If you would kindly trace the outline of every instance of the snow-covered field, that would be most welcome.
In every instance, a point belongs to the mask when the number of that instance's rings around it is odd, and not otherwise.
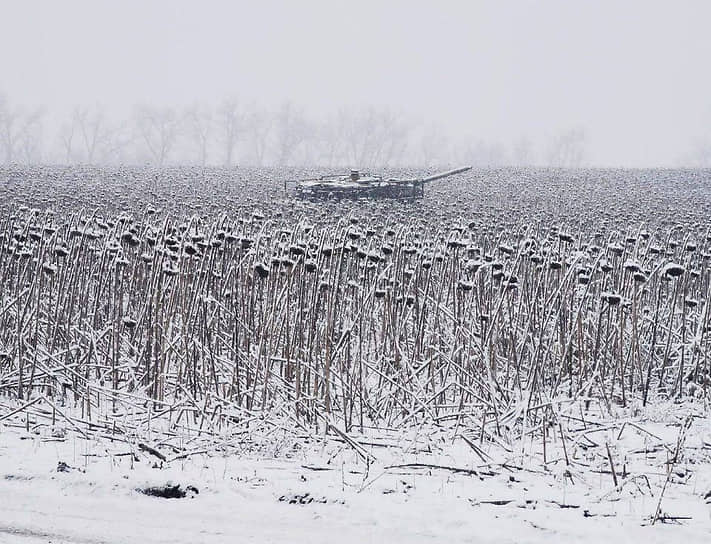
[[[19,427],[21,416],[8,417],[0,433],[0,543],[102,543],[343,542],[640,542],[708,542],[711,535],[711,425],[698,408],[668,406],[633,416],[621,414],[617,421],[602,422],[591,415],[585,430],[565,433],[577,443],[567,443],[568,464],[560,440],[552,436],[546,465],[540,462],[540,445],[518,444],[528,452],[525,456],[484,443],[479,455],[462,441],[448,442],[433,429],[382,439],[357,438],[372,459],[368,464],[337,436],[316,436],[278,452],[281,447],[239,453],[230,441],[190,447],[157,446],[153,453],[133,442],[96,438],[87,440],[66,425],[45,426],[32,432]],[[177,485],[187,496],[173,499],[149,496],[139,490]],[[680,449],[677,462],[670,465],[682,432],[682,416],[692,415],[693,423]],[[619,483],[615,487],[604,443],[608,445]],[[660,519],[651,524],[662,494]]]
[[[268,170],[12,167],[0,171],[0,542],[54,543],[391,542],[711,542],[711,222],[711,171],[507,170],[469,172],[455,183],[433,185],[420,200],[296,200],[285,196],[282,181],[305,172]]]

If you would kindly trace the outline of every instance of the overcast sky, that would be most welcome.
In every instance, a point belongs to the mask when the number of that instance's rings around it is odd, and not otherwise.
[[[53,110],[97,102],[118,111],[140,101],[181,105],[233,95],[271,107],[289,99],[316,113],[355,103],[391,107],[419,119],[443,124],[454,138],[473,137],[509,144],[522,136],[541,143],[562,129],[579,126],[588,130],[588,163],[620,166],[673,165],[711,128],[711,0],[652,0],[340,1],[336,0],[250,1],[169,0],[75,1],[0,0],[0,89],[16,102],[44,105]]]

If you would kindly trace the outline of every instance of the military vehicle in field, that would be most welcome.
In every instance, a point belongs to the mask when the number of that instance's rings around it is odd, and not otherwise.
[[[332,198],[414,198],[424,196],[425,185],[433,181],[468,171],[472,167],[468,166],[446,171],[420,178],[386,178],[380,175],[364,174],[357,170],[351,170],[349,174],[330,175],[307,179],[285,181],[284,187],[287,191],[290,185],[293,186],[293,194],[299,198],[317,199]]]

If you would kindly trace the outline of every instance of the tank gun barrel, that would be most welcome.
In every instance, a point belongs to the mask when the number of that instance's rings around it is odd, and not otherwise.
[[[423,183],[434,181],[439,179],[462,173],[471,169],[471,166],[465,166],[467,167],[462,167],[435,174],[421,179],[420,181]]]

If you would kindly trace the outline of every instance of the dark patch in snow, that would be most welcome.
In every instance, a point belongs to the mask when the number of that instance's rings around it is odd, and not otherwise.
[[[183,488],[178,484],[166,484],[162,486],[151,486],[144,488],[137,488],[138,492],[149,496],[169,499],[184,498],[187,496],[193,497],[199,493],[199,491],[196,487],[189,485]]]
[[[7,481],[29,481],[33,479],[31,476],[12,474],[8,474],[4,475],[3,479]]]
[[[301,505],[314,504],[322,504],[333,503],[344,504],[343,500],[330,501],[322,496],[312,496],[308,491],[302,494],[296,493],[291,493],[280,496],[278,500],[281,502],[285,502],[289,504],[297,504]]]

